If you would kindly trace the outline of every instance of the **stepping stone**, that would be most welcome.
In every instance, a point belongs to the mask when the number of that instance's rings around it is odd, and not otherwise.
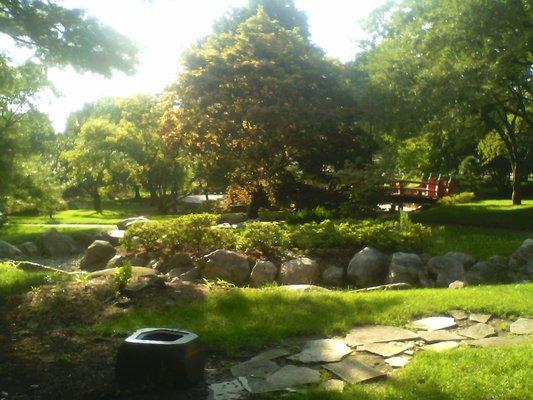
[[[433,331],[448,328],[455,327],[456,325],[454,318],[437,316],[438,317],[430,317],[418,320],[413,322],[412,326],[418,329],[430,331]]]
[[[209,385],[210,393],[208,399],[211,400],[235,400],[243,398],[247,394],[246,390],[237,378],[235,380],[216,383]]]
[[[465,311],[461,310],[452,310],[448,313],[457,321],[459,321],[468,319],[468,315]]]
[[[491,337],[475,340],[469,340],[465,342],[466,344],[477,347],[496,347],[515,344],[522,343],[528,341],[533,341],[533,336],[520,336],[514,337]]]
[[[266,381],[272,385],[279,388],[289,388],[291,387],[305,384],[316,383],[320,381],[320,372],[312,368],[289,365],[286,365],[266,378]]]
[[[346,344],[352,347],[372,343],[378,343],[396,341],[400,341],[417,339],[418,335],[408,330],[402,328],[391,326],[384,326],[376,325],[374,326],[364,326],[353,329],[348,334],[345,339]]]
[[[264,379],[260,378],[251,377],[239,377],[238,380],[247,391],[253,394],[265,393],[279,391],[284,389],[280,388],[268,382]]]
[[[250,360],[258,361],[261,360],[272,360],[292,354],[290,352],[285,349],[281,348],[275,348],[277,349],[273,349],[267,350],[251,358]]]
[[[470,314],[469,319],[470,321],[482,323],[487,323],[491,317],[491,315],[490,314],[486,314],[472,313],[474,314]]]
[[[474,339],[482,339],[486,337],[494,335],[496,333],[493,327],[489,325],[482,323],[478,323],[467,328],[458,330],[459,335]]]
[[[375,379],[386,376],[386,374],[360,361],[353,357],[349,357],[339,362],[327,364],[322,367],[327,369],[347,382],[352,384]]]
[[[301,352],[288,358],[289,359],[305,363],[322,362],[333,362],[340,361],[345,356],[351,353],[353,351],[342,340],[336,339],[321,339],[317,340],[308,341]]]
[[[237,378],[237,377],[244,376],[259,377],[263,378],[271,374],[279,369],[279,365],[274,362],[270,360],[248,360],[248,361],[238,364],[234,366],[230,369],[233,376]]]
[[[366,344],[357,348],[357,351],[366,351],[384,357],[391,357],[400,354],[409,349],[413,347],[413,345],[395,342],[390,342],[388,343],[372,343]]]
[[[510,326],[510,331],[515,334],[524,335],[526,335],[533,334],[533,319],[525,318],[520,318],[513,322]]]
[[[446,341],[454,341],[461,340],[465,339],[465,338],[453,332],[445,330],[439,330],[435,331],[419,331],[418,334],[426,343],[430,343]]]
[[[409,362],[411,358],[409,357],[403,356],[400,356],[396,357],[392,357],[385,359],[385,362],[390,366],[394,368],[401,368],[405,366]]]
[[[343,392],[345,384],[344,381],[336,379],[330,379],[319,386],[319,388],[325,391],[328,391]]]
[[[446,341],[442,342],[439,342],[423,346],[421,350],[426,350],[440,352],[452,349],[459,347],[459,343],[454,341]]]

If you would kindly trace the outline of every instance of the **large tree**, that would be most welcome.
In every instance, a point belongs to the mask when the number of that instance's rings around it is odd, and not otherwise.
[[[533,141],[532,64],[533,7],[527,0],[452,0],[444,2],[439,0],[404,0],[398,3],[391,3],[376,13],[369,24],[373,39],[365,55],[365,67],[370,79],[394,101],[387,110],[403,130],[436,135],[444,142],[452,140],[456,142],[464,138],[472,143],[471,148],[486,135],[496,133],[503,143],[513,176],[513,204],[521,204],[520,183],[531,170],[531,149]]]
[[[169,139],[186,149],[205,166],[214,168],[224,164],[232,184],[244,188],[250,196],[249,217],[256,217],[263,198],[289,175],[293,177],[306,176],[325,180],[348,159],[356,160],[361,154],[358,150],[365,145],[360,130],[355,128],[353,102],[341,78],[341,67],[326,59],[321,51],[310,45],[297,29],[287,29],[271,18],[260,8],[256,14],[240,24],[235,31],[215,34],[189,49],[183,60],[184,71],[175,87],[178,99],[175,108],[166,116],[166,132]]]

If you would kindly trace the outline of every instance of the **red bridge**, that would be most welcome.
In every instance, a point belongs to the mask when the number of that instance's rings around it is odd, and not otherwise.
[[[436,201],[444,196],[453,194],[454,190],[454,185],[451,178],[446,181],[439,176],[439,178],[435,179],[430,176],[427,181],[395,179],[390,182],[390,186],[386,188],[388,196],[393,203],[431,203]]]

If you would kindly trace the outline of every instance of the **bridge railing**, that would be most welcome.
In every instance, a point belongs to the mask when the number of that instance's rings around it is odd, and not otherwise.
[[[451,178],[447,181],[440,178],[434,179],[430,177],[428,180],[417,180],[395,179],[391,181],[388,190],[390,195],[415,198],[439,199],[444,196],[453,194],[454,190],[454,185]]]

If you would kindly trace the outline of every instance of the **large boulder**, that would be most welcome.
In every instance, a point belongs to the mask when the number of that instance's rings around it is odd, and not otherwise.
[[[266,284],[271,283],[275,281],[278,273],[277,267],[272,262],[265,260],[258,260],[252,269],[250,280],[254,287],[258,287],[262,286]]]
[[[354,255],[349,264],[347,270],[347,279],[358,287],[369,287],[381,285],[385,282],[389,269],[389,257],[373,247],[366,247]]]
[[[183,252],[178,252],[169,257],[165,258],[162,262],[158,264],[156,269],[161,273],[165,274],[172,270],[182,270],[182,273],[194,268],[194,262],[190,254]]]
[[[484,262],[478,262],[471,267],[465,274],[465,280],[467,284],[472,285],[498,283],[508,283],[512,281],[510,274],[507,257],[494,256]]]
[[[79,252],[79,247],[76,243],[71,237],[64,235],[60,234],[56,229],[52,229],[42,237],[42,242],[43,248],[45,253],[53,258],[67,256]]]
[[[462,264],[463,268],[465,271],[469,269],[475,264],[476,260],[472,255],[466,253],[454,251],[450,251],[452,252],[448,252],[443,256],[450,258],[452,258],[456,260]]]
[[[317,281],[319,274],[319,270],[317,262],[315,260],[308,258],[297,258],[285,262],[281,265],[280,276],[280,282],[285,285],[311,284]]]
[[[393,254],[389,268],[388,283],[408,283],[415,286],[421,285],[423,282],[427,281],[427,269],[420,258],[417,254],[398,252]]]
[[[181,281],[192,282],[190,281],[195,281],[200,279],[202,275],[202,271],[199,267],[195,267],[190,270],[178,276]]]
[[[143,216],[140,216],[136,217],[131,217],[118,222],[117,225],[118,230],[125,230],[132,226],[136,224],[148,222],[150,220],[149,219]]]
[[[86,270],[90,271],[94,271],[102,269],[116,254],[116,250],[109,242],[101,240],[96,240],[87,248],[84,256],[80,262],[80,268]]]
[[[458,281],[462,281],[464,278],[464,271],[463,264],[457,258],[446,256],[435,256],[430,259],[427,265],[429,273],[435,280],[436,286],[447,287],[453,282]]]
[[[19,250],[20,250],[26,255],[30,257],[37,257],[39,254],[39,249],[37,245],[33,242],[29,241],[18,246]]]
[[[128,258],[123,255],[117,254],[111,258],[106,264],[106,268],[116,268],[122,266],[127,262],[128,262]]]
[[[85,249],[92,244],[95,240],[99,239],[99,234],[80,232],[76,232],[78,233],[73,233],[72,236],[73,240],[84,249]]]
[[[220,249],[213,252],[205,256],[206,261],[203,274],[206,279],[221,279],[236,285],[243,285],[248,281],[250,274],[250,266],[247,257],[232,251]]]
[[[17,259],[24,258],[24,254],[16,247],[7,242],[0,240],[0,259]]]
[[[520,246],[511,256],[509,260],[510,275],[513,281],[520,281],[533,280],[533,239],[526,239]]]
[[[329,266],[322,272],[321,277],[322,283],[329,286],[344,286],[344,272],[343,268],[336,266]]]

